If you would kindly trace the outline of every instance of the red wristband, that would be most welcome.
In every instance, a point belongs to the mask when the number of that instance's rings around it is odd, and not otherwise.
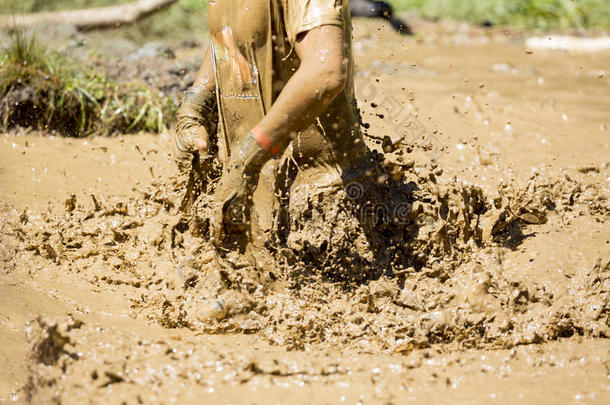
[[[280,146],[274,145],[270,138],[265,134],[259,126],[255,126],[251,131],[252,135],[259,145],[272,156],[276,154],[280,151]]]

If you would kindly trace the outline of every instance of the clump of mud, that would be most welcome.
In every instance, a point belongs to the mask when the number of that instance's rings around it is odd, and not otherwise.
[[[132,198],[107,198],[97,195],[69,197],[61,214],[46,212],[39,217],[29,216],[27,212],[12,215],[8,239],[23,252],[19,260],[28,260],[35,267],[54,267],[59,272],[79,272],[95,286],[126,286],[131,293],[133,313],[169,328],[186,327],[210,333],[258,333],[272,342],[295,350],[314,345],[344,345],[352,350],[404,352],[436,344],[455,344],[465,347],[511,347],[518,344],[537,343],[575,335],[609,337],[608,285],[610,281],[610,262],[602,260],[577,275],[557,282],[530,279],[506,271],[503,264],[506,253],[518,247],[525,237],[524,229],[551,221],[559,225],[584,214],[602,221],[608,220],[607,189],[597,183],[587,185],[574,176],[548,177],[534,176],[525,187],[502,186],[492,198],[473,185],[436,183],[433,168],[414,168],[387,153],[382,163],[387,177],[355,196],[348,188],[328,199],[315,201],[319,216],[310,216],[342,238],[333,246],[313,246],[313,250],[301,249],[299,229],[292,228],[293,236],[281,249],[273,245],[240,253],[218,251],[208,242],[206,219],[186,207],[200,207],[209,195],[219,170],[217,166],[185,179],[156,183]],[[354,222],[354,210],[389,189],[398,187],[395,197],[385,197],[386,203],[400,214],[389,220],[377,211],[358,223]],[[182,197],[185,183],[205,192]]]
[[[78,355],[69,350],[72,343],[69,334],[73,329],[77,329],[82,326],[82,322],[75,320],[71,317],[61,325],[49,322],[39,317],[30,322],[26,326],[27,341],[31,344],[30,360],[29,365],[30,377],[25,389],[29,401],[35,396],[39,388],[48,387],[52,387],[61,376],[66,366],[64,364],[72,359],[77,361]],[[65,363],[57,365],[60,362]]]

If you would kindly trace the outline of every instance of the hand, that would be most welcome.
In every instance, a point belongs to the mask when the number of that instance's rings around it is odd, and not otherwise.
[[[250,132],[240,142],[234,150],[229,160],[226,164],[226,168],[215,190],[211,215],[210,219],[211,235],[212,242],[218,246],[222,245],[229,234],[242,234],[248,230],[253,202],[253,195],[258,183],[261,169],[269,159],[271,155],[260,146]]]
[[[252,197],[258,181],[258,175],[248,175],[238,168],[235,167],[224,172],[214,193],[212,210],[210,220],[210,226],[211,230],[210,234],[212,243],[218,246],[222,245],[228,235],[247,232],[250,219],[250,215],[253,203]]]
[[[181,116],[179,119],[174,138],[174,159],[180,171],[184,172],[190,170],[190,165],[193,159],[193,154],[198,153],[201,158],[208,155],[209,137],[208,132],[204,126],[189,116]]]
[[[178,121],[174,138],[174,158],[181,172],[186,172],[190,171],[193,158],[193,154],[198,153],[201,161],[208,155],[208,150],[210,137],[207,128],[216,121],[216,97],[214,92],[205,87],[191,87],[186,92],[182,103],[178,111]]]

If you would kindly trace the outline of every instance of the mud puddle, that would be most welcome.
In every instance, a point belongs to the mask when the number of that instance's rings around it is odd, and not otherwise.
[[[8,343],[1,354],[9,366],[2,376],[2,399],[43,403],[55,398],[65,403],[124,401],[200,402],[202,397],[219,402],[284,402],[299,396],[306,403],[490,402],[500,401],[605,403],[608,398],[608,320],[609,246],[608,209],[607,78],[589,74],[607,65],[610,54],[570,55],[536,51],[533,55],[499,32],[445,32],[428,42],[362,26],[354,40],[359,71],[358,88],[371,145],[383,151],[393,170],[418,187],[414,194],[422,209],[414,219],[418,233],[409,246],[416,261],[383,277],[353,285],[316,278],[297,284],[285,268],[270,269],[276,279],[239,267],[229,274],[236,288],[225,289],[221,307],[204,282],[218,272],[207,241],[189,231],[177,211],[180,199],[164,137],[144,136],[74,140],[33,135],[4,135],[0,141],[2,218],[3,294],[2,334]],[[391,44],[385,49],[372,46],[381,40]]]

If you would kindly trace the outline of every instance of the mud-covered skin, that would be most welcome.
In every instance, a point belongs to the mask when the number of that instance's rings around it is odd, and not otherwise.
[[[261,169],[271,156],[267,151],[263,149],[251,133],[246,135],[233,151],[225,166],[224,171],[215,190],[210,218],[210,234],[212,242],[218,246],[228,245],[233,248],[246,245],[248,240],[252,238],[252,232],[250,228],[254,191],[259,181]]]
[[[351,21],[344,1],[318,0],[310,2],[286,1],[231,0],[211,3],[208,12],[208,22],[214,58],[214,71],[217,87],[221,136],[219,161],[236,165],[234,151],[241,150],[254,128],[262,147],[269,152],[267,160],[282,150],[281,162],[269,162],[263,176],[247,176],[260,184],[247,184],[230,179],[232,172],[226,171],[219,183],[217,195],[229,198],[236,187],[242,207],[235,205],[236,209],[249,211],[250,201],[256,214],[252,216],[251,236],[259,246],[268,239],[279,214],[278,208],[286,212],[283,206],[278,206],[277,194],[290,194],[292,186],[333,187],[341,182],[342,172],[359,166],[367,153],[359,128],[359,121],[354,94],[353,67],[351,48]],[[218,224],[218,218],[228,217],[214,210],[213,233],[216,244],[223,233],[217,230],[233,226],[229,223]],[[280,172],[291,162],[296,173],[287,174]],[[226,201],[218,201],[219,206],[225,206]],[[256,187],[257,195],[251,195]]]
[[[215,133],[218,125],[216,101],[216,94],[203,86],[197,86],[188,89],[177,113],[177,122],[174,137],[173,153],[175,162],[182,173],[187,173],[193,169],[191,164],[196,154],[201,160],[211,157],[210,138],[210,132]]]

